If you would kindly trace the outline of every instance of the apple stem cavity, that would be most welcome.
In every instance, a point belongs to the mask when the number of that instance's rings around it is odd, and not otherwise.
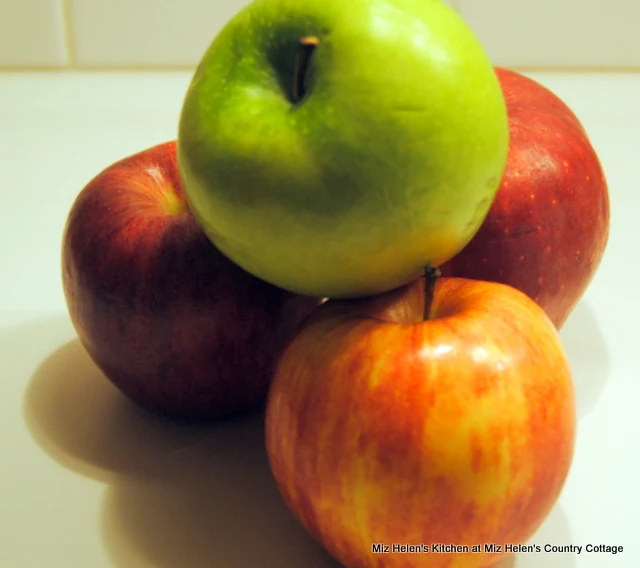
[[[424,303],[423,320],[426,321],[430,319],[430,315],[435,289],[436,281],[441,275],[440,269],[436,267],[426,266],[424,273],[425,284],[424,287]]]
[[[164,196],[164,207],[166,212],[170,215],[179,215],[187,211],[187,206],[184,200],[179,197],[173,192],[167,191]]]
[[[294,87],[293,92],[295,104],[300,103],[306,94],[306,81],[311,58],[320,41],[316,36],[308,36],[300,39],[299,41],[297,62],[294,77]]]

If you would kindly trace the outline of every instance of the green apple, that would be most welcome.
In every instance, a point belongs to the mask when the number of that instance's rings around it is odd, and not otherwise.
[[[506,165],[508,142],[507,112],[499,82],[483,48],[461,17],[441,0],[256,0],[237,14],[214,39],[194,74],[183,104],[178,133],[178,163],[189,203],[203,228],[218,249],[245,270],[284,289],[308,295],[342,298],[370,295],[390,290],[419,277],[426,266],[437,266],[457,254],[476,233],[489,211]]]

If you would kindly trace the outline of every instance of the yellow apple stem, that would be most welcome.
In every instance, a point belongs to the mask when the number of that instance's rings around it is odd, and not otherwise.
[[[295,73],[294,78],[294,102],[299,102],[306,95],[305,87],[306,79],[311,57],[314,51],[319,44],[319,38],[312,36],[308,36],[300,39]]]
[[[425,283],[424,292],[424,307],[423,318],[425,322],[430,318],[430,313],[433,300],[436,282],[441,275],[441,271],[436,267],[426,266],[424,274]]]

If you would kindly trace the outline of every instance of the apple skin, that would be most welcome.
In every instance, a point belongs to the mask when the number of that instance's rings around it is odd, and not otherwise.
[[[441,267],[442,275],[500,282],[518,288],[541,305],[559,330],[585,291],[601,263],[609,237],[610,207],[607,182],[599,159],[582,125],[571,109],[552,92],[532,79],[513,71],[495,68],[506,100],[510,130],[510,144],[506,170],[495,200],[481,228],[463,251]]]
[[[249,275],[216,250],[188,210],[177,171],[175,141],[169,141],[130,156],[106,168],[84,187],[72,205],[64,231],[62,251],[62,281],[69,313],[82,344],[99,368],[125,395],[144,408],[169,417],[188,420],[211,420],[246,412],[264,402],[277,355],[300,321],[318,304],[317,299],[293,295]]]
[[[420,277],[426,265],[440,265],[461,250],[478,230],[495,196],[506,163],[508,130],[505,102],[492,66],[476,37],[455,10],[439,0],[256,0],[239,12],[216,37],[199,64],[183,102],[178,135],[178,162],[191,208],[216,246],[245,270],[284,289],[319,297],[360,297],[392,289]],[[319,40],[307,67],[304,97],[296,97],[293,87],[300,41],[309,35]]]
[[[576,423],[575,401],[571,373],[556,329],[541,308],[520,291],[502,284],[442,277],[436,284],[428,320],[423,321],[424,291],[420,281],[387,294],[358,300],[326,302],[305,322],[280,359],[266,406],[266,442],[271,469],[283,498],[301,523],[336,559],[349,568],[464,568],[494,566],[505,556],[488,554],[372,554],[371,543],[444,543],[471,546],[480,543],[524,543],[533,535],[555,504],[572,464]]]

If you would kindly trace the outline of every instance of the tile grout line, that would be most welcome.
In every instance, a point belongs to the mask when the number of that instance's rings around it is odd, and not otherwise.
[[[94,65],[79,65],[54,66],[30,66],[26,65],[16,66],[4,66],[0,65],[0,73],[27,73],[31,72],[38,73],[62,73],[70,71],[77,72],[86,72],[90,73],[99,72],[103,72],[107,73],[114,72],[121,72],[125,73],[136,72],[149,72],[153,73],[172,72],[195,72],[197,64],[190,65],[146,66],[137,66],[125,65],[121,66],[113,65],[104,66]]]
[[[75,68],[77,65],[77,56],[75,48],[75,43],[73,37],[73,33],[70,0],[59,0],[61,5],[63,20],[65,45],[67,54],[67,61],[66,68]]]
[[[552,65],[548,66],[540,65],[516,65],[493,65],[497,67],[502,67],[525,73],[532,72],[545,72],[578,73],[640,73],[640,66],[592,66]]]
[[[148,66],[142,65],[108,65],[103,66],[97,65],[78,65],[74,57],[73,63],[62,67],[58,66],[31,66],[27,65],[13,66],[0,66],[0,72],[59,72],[68,70],[90,72],[172,72],[195,71],[197,64],[187,65]],[[640,73],[640,66],[562,66],[511,65],[503,65],[499,64],[495,67],[502,67],[522,72],[600,73]]]

